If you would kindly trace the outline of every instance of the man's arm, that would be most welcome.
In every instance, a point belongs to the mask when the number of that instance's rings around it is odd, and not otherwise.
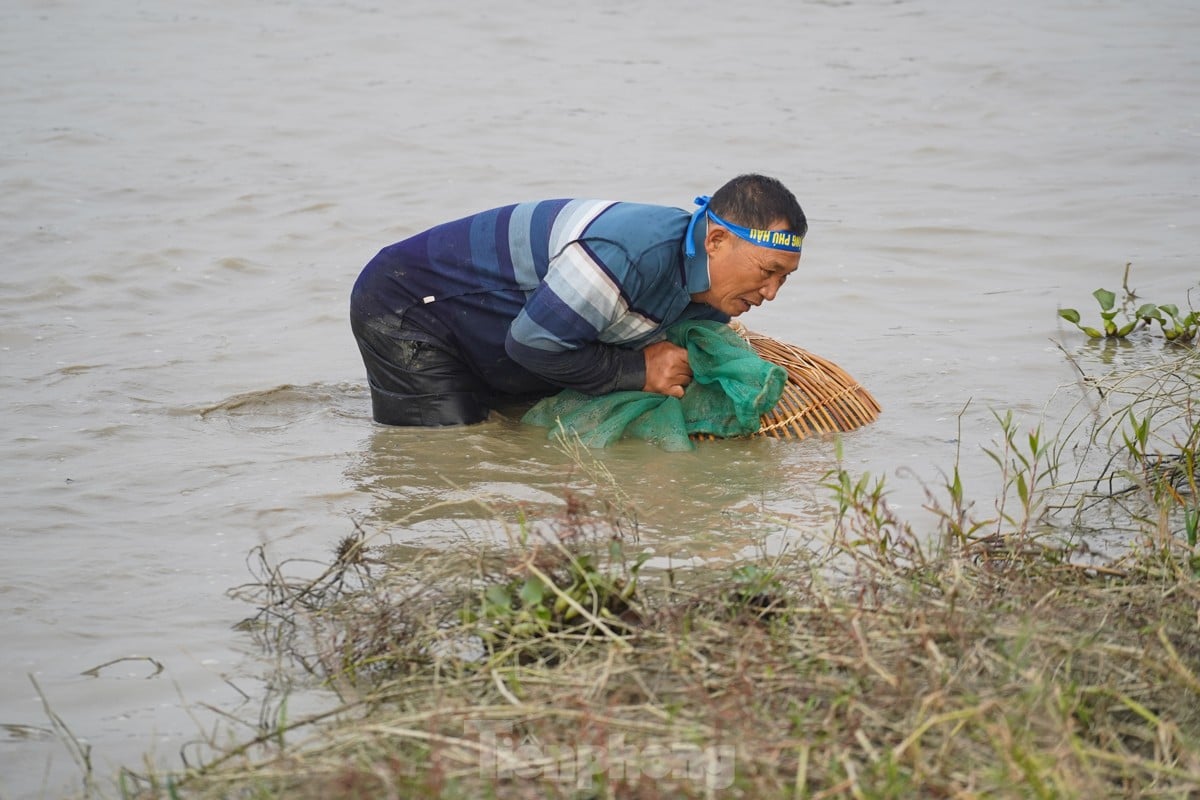
[[[548,350],[530,346],[516,338],[511,328],[504,344],[508,355],[523,367],[556,385],[593,395],[607,394],[615,391],[644,388],[646,374],[645,356],[640,351],[593,342],[574,349]]]
[[[630,310],[629,297],[637,295],[642,277],[634,268],[624,250],[612,242],[574,242],[556,257],[554,266],[509,328],[505,345],[507,354],[523,367],[555,384],[595,395],[621,390],[648,390],[672,394],[686,365],[686,351],[655,347],[647,352],[599,342],[601,331],[613,332],[633,340],[657,329],[660,322]]]

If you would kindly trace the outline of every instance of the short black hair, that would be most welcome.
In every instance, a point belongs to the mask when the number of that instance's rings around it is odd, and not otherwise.
[[[806,217],[794,195],[777,179],[757,174],[745,174],[736,177],[726,183],[712,195],[710,206],[715,214],[733,223],[751,228],[766,229],[780,219],[785,220],[788,231],[803,236],[807,234],[808,225]]]

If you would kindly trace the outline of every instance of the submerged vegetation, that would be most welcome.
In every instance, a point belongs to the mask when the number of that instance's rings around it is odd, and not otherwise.
[[[568,494],[557,516],[506,520],[507,543],[422,551],[391,546],[358,530],[342,540],[324,573],[301,580],[259,554],[260,575],[236,592],[259,610],[246,627],[295,674],[311,676],[335,692],[341,703],[318,716],[292,719],[284,701],[258,719],[256,735],[237,743],[211,742],[218,755],[180,774],[123,773],[120,786],[129,797],[252,798],[574,798],[1195,797],[1200,791],[1200,474],[1200,353],[1184,347],[1139,370],[1082,379],[1082,399],[1060,430],[1024,429],[1008,414],[997,415],[998,436],[987,451],[1000,473],[1001,492],[986,510],[969,501],[956,467],[927,492],[928,521],[919,526],[892,510],[885,478],[834,469],[825,481],[834,509],[828,531],[793,531],[790,550],[732,564],[672,571],[640,546],[620,486],[578,445],[562,443],[596,486],[589,494]]]

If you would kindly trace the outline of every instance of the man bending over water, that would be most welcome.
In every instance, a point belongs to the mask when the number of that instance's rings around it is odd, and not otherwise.
[[[351,294],[351,325],[367,370],[374,420],[389,425],[436,426],[480,423],[496,405],[550,396],[568,387],[593,396],[633,389],[680,397],[693,378],[685,349],[663,340],[665,328],[683,319],[727,320],[776,297],[786,278],[798,268],[807,220],[794,195],[777,179],[754,174],[735,177],[710,197],[699,197],[694,214],[677,208],[633,203],[574,199],[545,200],[501,207],[434,227],[381,250],[360,273]]]

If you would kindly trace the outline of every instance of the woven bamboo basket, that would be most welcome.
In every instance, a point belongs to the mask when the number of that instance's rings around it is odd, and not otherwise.
[[[761,358],[784,368],[787,374],[787,382],[778,404],[761,418],[761,427],[754,436],[803,439],[810,435],[850,431],[874,421],[881,411],[881,406],[866,388],[836,364],[801,348],[746,329],[742,324],[734,322],[730,326],[746,340]]]

